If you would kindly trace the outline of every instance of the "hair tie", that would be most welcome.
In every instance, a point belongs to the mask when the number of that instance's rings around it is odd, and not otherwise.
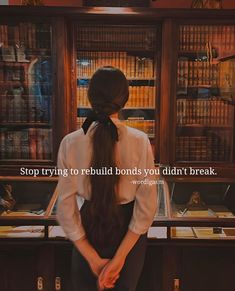
[[[91,110],[88,114],[87,118],[86,119],[82,125],[82,128],[84,132],[84,134],[86,134],[91,124],[95,121],[97,121],[105,125],[110,127],[111,131],[111,135],[114,140],[118,141],[118,133],[116,125],[115,125],[110,117],[104,113],[102,113],[95,111]]]

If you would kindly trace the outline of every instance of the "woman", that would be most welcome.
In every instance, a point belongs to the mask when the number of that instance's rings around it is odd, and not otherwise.
[[[154,168],[154,160],[150,143],[146,134],[136,129],[125,126],[117,118],[117,114],[126,103],[129,96],[128,83],[123,73],[118,69],[111,67],[102,67],[95,72],[90,81],[88,95],[92,110],[88,117],[83,124],[82,128],[65,136],[61,143],[58,156],[58,168],[70,169],[70,175],[66,177],[60,176],[57,188],[59,193],[57,216],[60,224],[68,237],[74,244],[72,259],[71,285],[68,291],[88,291],[108,289],[134,291],[140,275],[144,260],[146,245],[146,233],[153,220],[156,209],[156,186],[143,183],[148,179],[155,179],[144,174],[144,169]],[[79,211],[76,197],[82,197],[85,201]],[[74,174],[75,170],[79,171],[78,175]],[[122,175],[118,171],[122,169]]]

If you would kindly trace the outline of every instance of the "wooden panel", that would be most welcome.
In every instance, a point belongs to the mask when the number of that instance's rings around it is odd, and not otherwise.
[[[56,133],[54,130],[55,152],[55,160],[57,155],[57,150],[60,142],[64,135],[71,131],[71,121],[73,116],[73,112],[74,106],[71,105],[70,80],[71,75],[71,71],[68,52],[68,40],[67,36],[68,32],[65,23],[62,18],[57,18],[54,20],[53,33],[53,50],[56,62],[54,64],[53,71],[55,75],[55,79],[54,90],[53,92],[55,96],[54,101],[55,99],[54,109],[53,113],[56,126]]]
[[[177,49],[177,28],[176,24],[170,19],[164,20],[162,35],[162,58],[161,81],[161,101],[160,108],[161,112],[160,114],[161,118],[160,123],[160,163],[165,164],[169,164],[172,159],[172,155],[174,151],[174,145],[172,137],[174,137],[174,132],[175,128],[171,126],[174,124],[174,106],[176,79],[175,77],[177,73],[176,69],[177,67],[176,59]]]
[[[43,291],[49,291],[54,290],[54,282],[53,280],[54,276],[54,272],[53,271],[55,267],[54,264],[55,264],[54,255],[54,248],[52,244],[48,245],[45,244],[45,245],[38,248],[37,253],[37,268],[38,276],[42,277],[44,282],[44,286]]]
[[[1,261],[0,266],[0,290],[7,290],[8,281],[7,276],[7,271],[8,273],[7,266],[7,257],[8,257],[6,252],[4,251],[0,251],[0,263]]]
[[[166,246],[168,247],[164,247],[163,256],[163,286],[162,290],[173,291],[174,282],[174,278],[175,279],[179,278],[179,274],[180,270],[179,269],[181,264],[180,263],[180,253],[179,249],[175,246]]]
[[[180,290],[185,291],[189,290],[192,291],[222,291],[234,291],[235,281],[235,248],[214,248],[186,248],[182,249],[182,265],[181,286]]]
[[[138,286],[136,291],[144,291],[148,290],[151,291],[159,291],[163,290],[162,287],[162,268],[163,260],[162,262],[163,256],[162,257],[163,252],[163,248],[162,247],[152,246],[148,246],[146,254],[145,262],[141,276],[139,280]]]
[[[12,249],[1,250],[0,255],[0,263],[1,261],[0,268],[0,290],[5,291],[18,291],[16,290],[32,291],[36,290],[36,272],[37,274],[36,265],[37,253],[35,248],[24,247],[18,248],[16,247]]]
[[[55,249],[55,277],[59,277],[61,282],[61,291],[63,291],[70,290],[69,286],[70,280],[71,257],[72,253],[72,244],[64,244],[66,245],[56,246]],[[55,278],[52,279],[55,280]]]

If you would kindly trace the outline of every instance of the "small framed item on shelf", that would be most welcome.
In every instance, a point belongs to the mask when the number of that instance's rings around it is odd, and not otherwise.
[[[11,62],[15,62],[16,60],[15,50],[14,46],[2,46],[1,49],[2,60],[8,62],[6,61]]]
[[[26,62],[31,62],[27,59],[26,58],[26,48],[23,46],[19,46],[21,47],[16,47],[16,54],[17,62],[23,62],[21,63]]]

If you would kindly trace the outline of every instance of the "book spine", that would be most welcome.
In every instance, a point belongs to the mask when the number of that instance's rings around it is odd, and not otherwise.
[[[42,143],[42,150],[43,156],[42,154],[43,159],[49,160],[50,158],[51,160],[51,146],[52,148],[51,142],[51,138],[50,133],[51,135],[51,130],[49,129],[41,129]]]
[[[22,130],[21,131],[21,155],[22,159],[28,159],[30,158],[29,143],[29,133],[28,129],[24,129]]]
[[[21,131],[17,130],[19,131],[15,131],[13,137],[13,147],[14,159],[20,159],[21,157]]]
[[[44,133],[42,128],[37,128],[36,131],[36,150],[37,148],[36,155],[37,159],[42,160],[43,158],[44,153],[43,150],[43,143],[44,137],[43,133]]]
[[[1,91],[2,95],[0,97],[0,113],[1,111],[0,117],[0,121],[3,122],[7,122],[7,106],[8,102],[7,101],[8,97],[7,95],[7,91],[3,90]]]
[[[29,128],[29,147],[30,155],[30,159],[35,159],[36,161],[37,157],[37,132],[36,128]]]
[[[0,128],[0,159],[5,159],[7,156],[6,138],[6,129],[4,128]]]
[[[14,137],[15,131],[9,131],[11,130],[7,131],[6,132],[6,136],[5,134],[6,139],[5,140],[5,146],[6,152],[5,150],[6,155],[5,155],[7,159],[14,159]]]

